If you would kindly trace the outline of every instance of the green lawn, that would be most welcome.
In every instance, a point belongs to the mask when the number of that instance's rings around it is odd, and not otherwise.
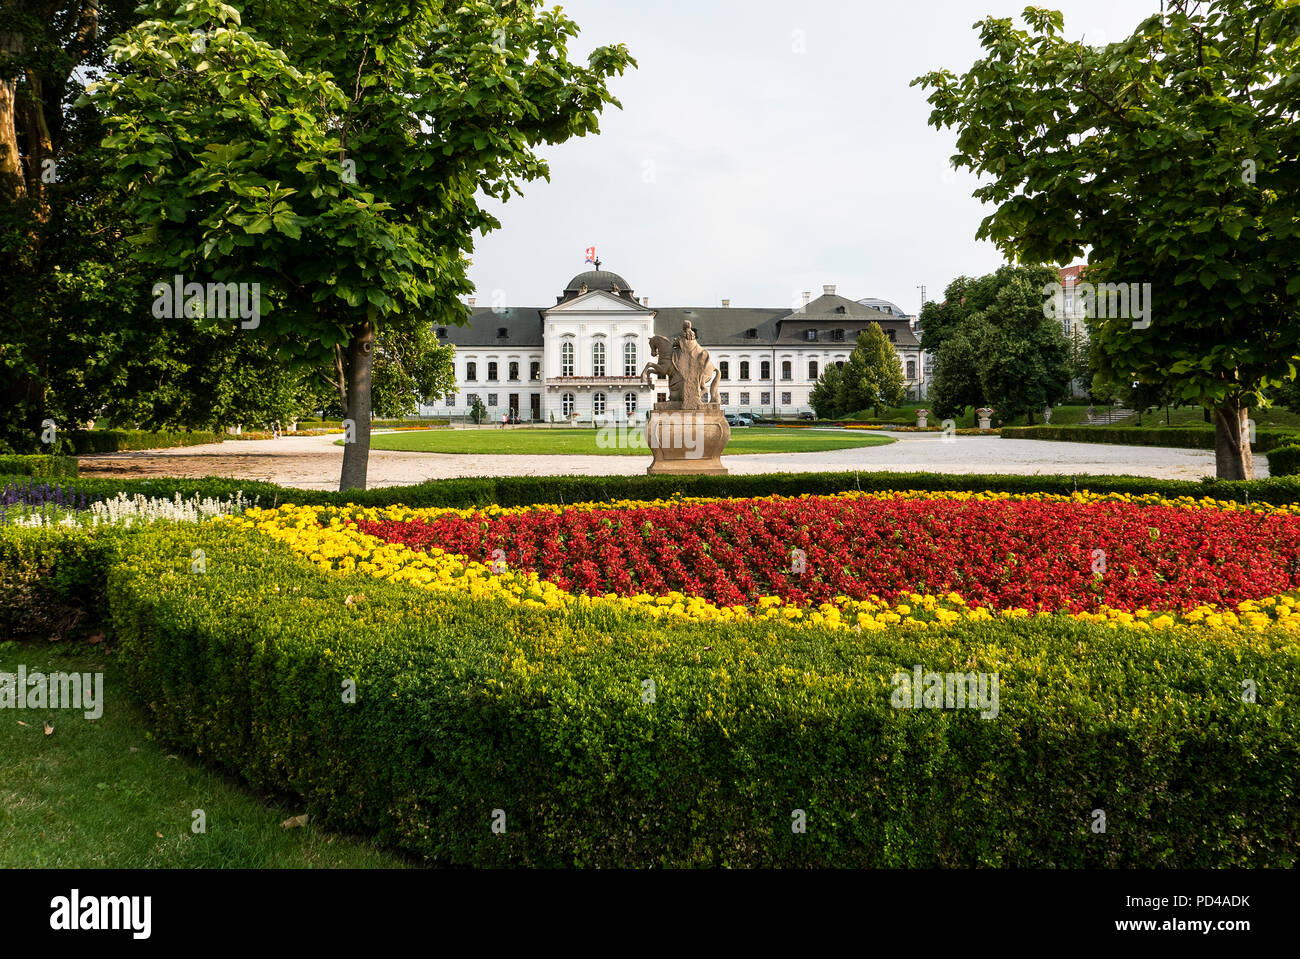
[[[415,431],[372,435],[371,449],[445,453],[634,455],[647,457],[651,454],[644,445],[628,448],[603,448],[598,445],[598,431],[591,429],[558,429],[514,427],[507,429]],[[765,453],[811,452],[880,445],[895,441],[888,437],[852,432],[770,427],[734,427],[724,455]]]
[[[93,721],[76,709],[0,709],[0,868],[369,868],[406,866],[406,861],[359,839],[323,832],[313,824],[286,830],[280,824],[306,810],[269,801],[153,741],[143,714],[126,697],[122,672],[109,656],[88,645],[0,642],[0,672],[15,673],[20,662],[31,672],[104,672],[103,714]],[[193,811],[200,809],[206,814],[206,833],[192,832]],[[54,731],[46,736],[45,721],[50,720]]]

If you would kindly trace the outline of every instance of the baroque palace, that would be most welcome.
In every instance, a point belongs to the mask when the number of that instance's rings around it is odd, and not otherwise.
[[[638,298],[625,278],[599,268],[573,276],[551,307],[496,308],[468,305],[469,325],[437,328],[440,341],[454,345],[458,393],[420,409],[424,415],[466,417],[476,394],[496,422],[509,410],[522,421],[599,423],[623,421],[643,422],[655,402],[666,398],[666,381],[649,388],[641,379],[652,335],[677,336],[688,319],[720,374],[714,388],[724,411],[787,419],[809,410],[808,397],[822,369],[846,362],[860,332],[877,323],[896,349],[910,395],[923,398],[925,391],[922,351],[913,319],[885,300],[847,300],[830,284],[817,299],[804,292],[802,305],[792,308],[731,308],[728,299],[719,307],[651,308],[646,297]]]

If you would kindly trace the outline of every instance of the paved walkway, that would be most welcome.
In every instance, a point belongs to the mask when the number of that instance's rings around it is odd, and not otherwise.
[[[844,470],[963,473],[1138,475],[1170,479],[1195,479],[1214,475],[1214,457],[1211,451],[959,436],[945,440],[938,434],[899,434],[894,444],[820,452],[723,456],[724,465],[733,473],[840,471]],[[82,476],[177,477],[217,476],[266,481],[304,489],[337,489],[343,449],[333,445],[337,435],[237,441],[174,449],[80,456]],[[444,454],[371,450],[368,485],[373,487],[415,484],[430,479],[451,477],[545,475],[630,475],[644,473],[650,456],[594,455],[500,455]],[[1256,456],[1256,476],[1267,476],[1266,457]]]

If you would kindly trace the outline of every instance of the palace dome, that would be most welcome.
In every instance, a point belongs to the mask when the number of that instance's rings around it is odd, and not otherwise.
[[[612,272],[600,270],[593,270],[575,275],[564,288],[565,293],[578,294],[584,284],[588,292],[595,290],[602,290],[627,295],[631,289],[630,284],[621,276]]]

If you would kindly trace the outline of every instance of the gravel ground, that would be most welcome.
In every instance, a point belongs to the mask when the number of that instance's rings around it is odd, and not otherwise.
[[[938,434],[892,434],[899,441],[883,446],[821,452],[724,456],[723,463],[733,473],[841,471],[845,470],[962,473],[1137,475],[1169,479],[1194,479],[1215,475],[1212,451],[972,437],[941,438]],[[82,476],[191,477],[216,476],[267,481],[304,489],[336,489],[343,451],[333,444],[335,435],[239,441],[173,449],[80,456]],[[548,475],[631,475],[645,472],[650,456],[528,455],[481,455],[370,451],[368,485],[372,487],[408,485],[436,478],[484,476]],[[1266,458],[1257,456],[1256,476],[1267,476]]]

